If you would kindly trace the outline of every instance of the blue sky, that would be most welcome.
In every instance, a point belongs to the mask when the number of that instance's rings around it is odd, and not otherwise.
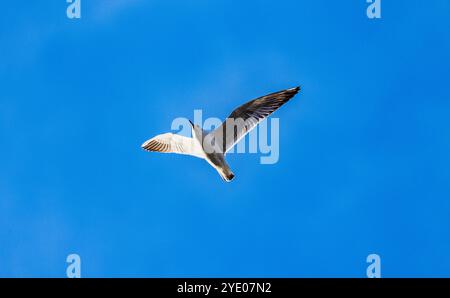
[[[367,255],[374,253],[381,255],[383,277],[413,277],[450,276],[450,93],[447,86],[450,75],[450,2],[445,0],[421,1],[382,1],[382,20],[369,20],[366,16],[366,1],[254,1],[82,0],[82,19],[68,20],[65,1],[8,1],[1,4],[0,35],[0,277],[65,277],[67,255],[74,252],[81,256],[83,277],[365,277]],[[252,98],[300,84],[303,92],[274,114],[280,118],[280,160],[275,165],[260,165],[258,154],[232,154],[227,159],[237,178],[226,185],[206,162],[183,156],[150,154],[139,149],[142,141],[168,130],[174,117],[193,117],[193,109],[203,109],[204,117],[226,117],[233,108]]]

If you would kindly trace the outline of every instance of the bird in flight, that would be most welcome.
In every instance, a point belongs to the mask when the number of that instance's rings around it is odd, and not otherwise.
[[[206,131],[189,121],[192,127],[192,137],[190,138],[176,134],[168,133],[158,135],[148,140],[140,146],[147,151],[167,153],[174,153],[194,156],[206,160],[219,174],[225,181],[230,182],[235,176],[226,162],[225,157],[226,153],[259,123],[270,115],[293,97],[300,91],[300,87],[293,88],[273,93],[257,98],[246,103],[235,109],[221,125],[211,132]]]

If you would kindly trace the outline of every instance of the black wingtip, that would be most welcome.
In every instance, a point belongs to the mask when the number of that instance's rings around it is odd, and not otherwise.
[[[292,98],[293,97],[298,94],[301,89],[301,86],[296,86],[298,87],[291,88],[284,91],[287,96],[289,97],[288,99]]]
[[[289,89],[290,90],[295,91],[293,92],[297,93],[301,90],[301,86],[299,86]]]

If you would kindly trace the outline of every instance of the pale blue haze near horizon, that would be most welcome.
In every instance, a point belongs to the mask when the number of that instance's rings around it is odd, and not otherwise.
[[[82,18],[78,20],[66,18],[66,0],[1,2],[0,34],[0,277],[65,277],[67,255],[74,253],[81,255],[82,277],[366,277],[366,256],[375,252],[381,256],[382,277],[450,277],[450,1],[382,1],[382,19],[372,21],[366,17],[367,1],[263,1],[82,0]],[[234,182],[226,184],[206,162],[191,157],[146,153],[139,146],[148,138],[170,130],[171,121],[178,116],[192,118],[194,109],[202,109],[205,117],[226,117],[236,106],[255,97],[301,84],[303,91],[273,115],[280,119],[280,160],[275,165],[260,165],[258,154],[232,154],[227,159],[236,176]]]

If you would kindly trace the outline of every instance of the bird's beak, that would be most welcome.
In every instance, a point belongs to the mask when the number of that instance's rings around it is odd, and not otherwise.
[[[193,128],[194,126],[194,124],[189,120],[190,123]]]

